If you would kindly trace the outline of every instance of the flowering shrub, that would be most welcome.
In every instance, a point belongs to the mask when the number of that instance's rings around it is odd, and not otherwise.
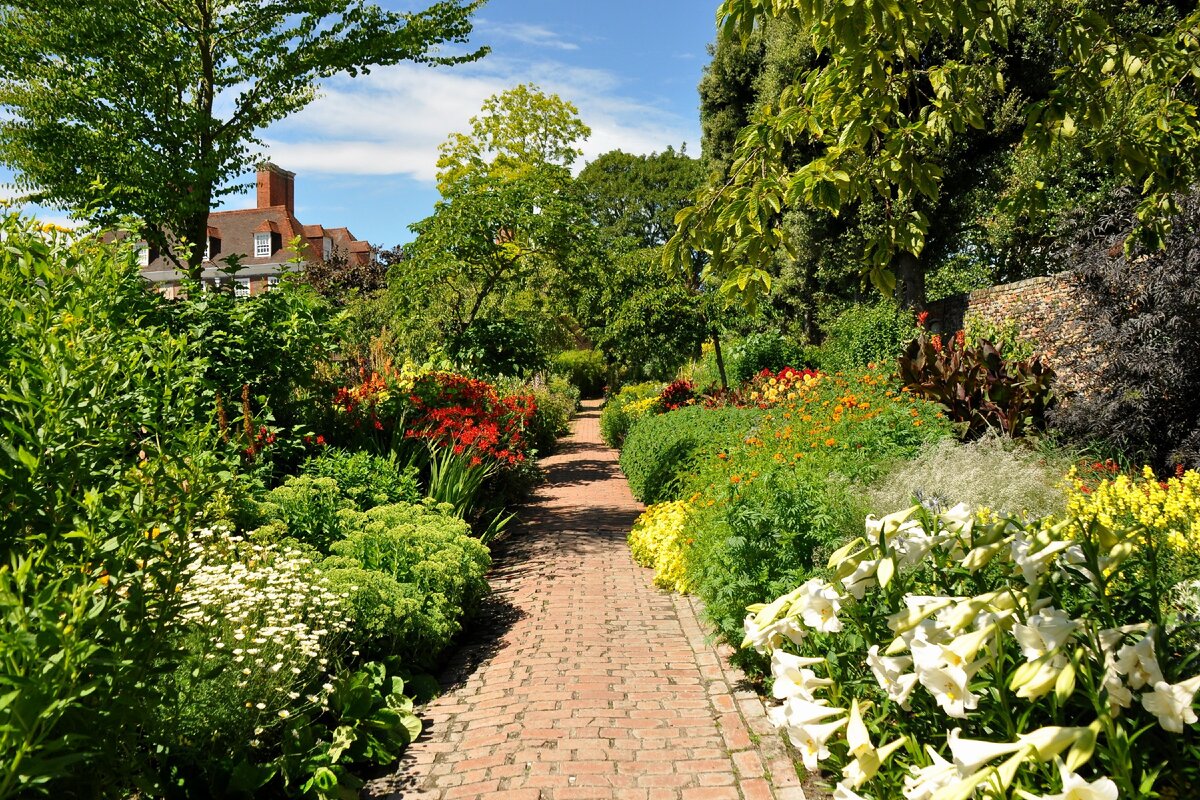
[[[800,400],[803,394],[814,389],[820,378],[820,372],[807,368],[800,370],[790,367],[785,367],[776,374],[766,369],[754,377],[746,388],[746,395],[749,401],[764,407]]]
[[[866,537],[848,543],[829,558],[829,578],[815,577],[767,605],[750,606],[743,645],[770,654],[774,697],[784,702],[769,713],[797,747],[810,771],[824,764],[842,773],[835,797],[920,800],[976,797],[1112,798],[1142,796],[1187,797],[1197,777],[1196,715],[1191,706],[1200,684],[1194,657],[1178,647],[1182,630],[1154,603],[1147,604],[1130,594],[1166,595],[1168,588],[1151,576],[1148,584],[1133,586],[1124,573],[1154,556],[1145,524],[1107,526],[1076,517],[1028,522],[1007,518],[984,525],[962,505],[936,515],[916,507],[867,523]]]
[[[458,454],[469,452],[479,459],[487,458],[505,466],[515,466],[525,461],[529,455],[525,434],[536,410],[535,400],[529,395],[500,396],[493,386],[483,381],[449,373],[429,373],[419,377],[414,383],[411,397],[415,414],[407,437],[428,440],[453,449]]]
[[[691,591],[684,569],[684,551],[689,524],[689,503],[682,501],[672,501],[651,506],[636,521],[628,537],[632,556],[639,565],[655,569],[654,583],[658,586],[685,594]]]
[[[600,432],[605,442],[611,447],[620,448],[623,444],[629,429],[636,420],[655,409],[663,387],[661,383],[649,382],[626,386],[606,399],[600,418]]]
[[[698,394],[694,385],[690,380],[680,379],[671,383],[664,388],[658,398],[658,405],[665,411],[671,411],[686,406],[695,404],[698,398]]]

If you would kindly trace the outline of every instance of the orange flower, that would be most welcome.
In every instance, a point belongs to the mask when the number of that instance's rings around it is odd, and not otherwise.
[[[829,438],[825,440],[825,445],[828,447],[832,447],[836,444],[836,440],[833,438]]]
[[[737,474],[730,476],[730,483],[735,485],[740,483],[742,480],[741,476]]]

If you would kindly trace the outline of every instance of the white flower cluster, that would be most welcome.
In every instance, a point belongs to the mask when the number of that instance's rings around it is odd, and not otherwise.
[[[204,660],[223,660],[236,675],[236,683],[248,707],[284,719],[302,697],[313,705],[323,705],[332,687],[328,680],[330,650],[343,639],[349,625],[344,610],[346,597],[331,590],[320,579],[320,572],[299,550],[249,542],[220,530],[203,530],[189,546],[191,560],[186,571],[181,618],[195,642],[198,636],[205,645]],[[324,688],[315,691],[310,688],[324,682]]]
[[[1099,632],[1098,641],[1087,637],[1091,626],[1052,606],[1040,591],[1049,572],[1066,569],[1094,580],[1095,574],[1085,568],[1081,546],[1065,536],[1064,525],[1031,532],[1009,521],[975,532],[973,515],[961,505],[937,515],[935,531],[926,530],[912,509],[867,523],[868,538],[854,541],[830,557],[835,581],[812,580],[767,605],[750,606],[743,645],[771,655],[775,697],[784,702],[769,712],[773,722],[786,731],[810,771],[830,755],[829,742],[842,735],[854,760],[845,768],[835,798],[850,800],[906,740],[904,736],[876,748],[870,739],[857,699],[848,708],[832,706],[825,696],[836,682],[817,673],[826,659],[801,657],[779,650],[785,640],[799,646],[813,633],[839,633],[844,627],[837,613],[875,587],[886,588],[895,576],[915,569],[933,553],[945,556],[974,572],[993,562],[1007,568],[1013,581],[1006,589],[972,597],[903,595],[904,606],[887,617],[894,639],[884,647],[870,645],[866,662],[888,698],[906,710],[918,684],[930,694],[947,717],[963,719],[979,706],[980,696],[971,691],[971,681],[984,666],[994,666],[996,654],[1007,640],[1018,646],[1026,662],[1015,668],[1007,688],[1029,702],[1053,692],[1064,702],[1075,690],[1076,667],[1067,653],[1086,652],[1101,667],[1112,717],[1133,704],[1133,691],[1142,690],[1141,704],[1168,731],[1179,732],[1198,721],[1191,705],[1200,687],[1200,676],[1173,685],[1166,682],[1153,650],[1157,632],[1147,623]],[[1011,743],[961,739],[958,727],[947,736],[953,764],[926,745],[931,766],[910,766],[903,794],[905,800],[966,800],[984,783],[996,791],[1007,791],[1022,763],[1055,759],[1070,747],[1065,764],[1059,760],[1063,792],[1045,799],[1116,800],[1117,787],[1108,777],[1089,782],[1073,773],[1092,756],[1100,723],[1087,727],[1047,727],[1024,734]],[[1113,539],[1093,566],[1105,575],[1131,553],[1129,542]],[[1003,756],[1004,764],[989,766]]]

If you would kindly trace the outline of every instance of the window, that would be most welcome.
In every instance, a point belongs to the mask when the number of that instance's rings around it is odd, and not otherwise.
[[[240,298],[249,297],[251,293],[251,282],[249,278],[236,278],[234,285],[234,292],[235,296]]]
[[[255,257],[269,257],[271,254],[271,233],[256,233],[254,236],[254,253]]]
[[[140,266],[145,267],[149,266],[151,259],[150,247],[145,243],[139,243],[138,248],[138,262]]]
[[[279,276],[268,276],[267,281],[267,291],[271,291],[278,288],[279,282]]]
[[[332,256],[332,241],[330,237],[323,237],[323,261],[329,262]]]

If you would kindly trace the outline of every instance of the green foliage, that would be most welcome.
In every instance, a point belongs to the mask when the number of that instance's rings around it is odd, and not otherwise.
[[[822,369],[829,371],[862,369],[872,362],[889,368],[895,363],[916,332],[910,312],[901,309],[892,301],[885,299],[871,305],[854,305],[837,315],[826,327],[827,338],[821,345],[818,356]]]
[[[992,430],[1011,437],[1029,435],[1045,430],[1047,409],[1053,401],[1054,372],[1036,357],[1021,361],[1007,360],[989,341],[973,347],[960,344],[956,336],[942,343],[936,334],[931,337],[920,336],[911,343],[900,360],[900,374],[906,390],[917,396],[942,404],[951,420],[960,426],[962,438],[974,438]]]
[[[150,675],[172,656],[160,631],[177,619],[182,552],[202,502],[236,461],[219,443],[201,403],[201,369],[191,342],[161,326],[160,303],[141,282],[133,250],[107,246],[89,237],[71,238],[11,215],[0,218],[0,470],[0,716],[0,798],[44,794],[62,797],[111,793],[145,770],[146,752],[138,746],[142,709],[127,698],[140,696]]]
[[[674,216],[688,204],[691,196],[704,181],[704,173],[701,162],[669,147],[665,152],[646,155],[631,155],[618,150],[603,154],[587,164],[577,177],[582,193],[596,223],[605,239],[622,243],[633,249],[650,249],[660,247],[666,243],[675,230]]]
[[[504,179],[511,179],[540,166],[570,168],[582,151],[578,149],[578,143],[588,138],[592,131],[579,119],[577,106],[553,94],[546,94],[533,84],[522,84],[488,98],[484,103],[481,115],[470,119],[471,133],[454,133],[439,147],[438,172],[439,189],[443,195],[449,194],[457,184],[485,174]]]
[[[1006,319],[997,323],[977,315],[968,315],[964,325],[965,344],[972,347],[978,347],[984,342],[990,342],[1006,360],[1024,361],[1033,357],[1037,352],[1037,342],[1022,335],[1020,325],[1016,320]]]
[[[343,512],[347,536],[332,545],[332,554],[323,564],[336,591],[348,593],[357,634],[369,652],[398,654],[407,665],[431,666],[487,592],[485,575],[491,563],[487,548],[471,535],[470,527],[447,508],[412,504],[395,504],[361,512]],[[358,582],[363,570],[373,571],[381,576]]]
[[[804,352],[794,341],[776,332],[751,333],[741,341],[730,359],[736,366],[730,370],[730,378],[736,383],[744,383],[764,370],[778,372],[786,367],[803,368],[809,365],[804,362]]]
[[[565,376],[578,391],[583,398],[595,398],[602,395],[608,376],[608,366],[602,353],[595,350],[573,350],[560,353],[554,357],[554,371]]]
[[[263,520],[283,522],[290,537],[321,552],[329,552],[331,545],[343,536],[346,528],[339,512],[354,508],[354,502],[347,497],[333,478],[304,475],[290,478],[267,494],[258,513]]]
[[[646,416],[637,421],[628,432],[621,454],[620,462],[635,497],[649,505],[678,497],[682,482],[686,480],[697,461],[710,457],[737,442],[751,429],[759,414],[758,409],[721,408],[711,409],[693,406],[661,414]]]
[[[780,588],[792,585],[806,577],[822,553],[827,553],[859,527],[866,511],[860,494],[852,491],[848,479],[826,461],[809,460],[795,469],[773,469],[759,462],[764,472],[752,481],[739,483],[743,488],[717,488],[705,496],[719,501],[712,506],[698,504],[691,530],[693,544],[686,556],[688,579],[703,600],[707,614],[727,641],[737,644],[741,638],[746,606],[774,596]]]
[[[995,436],[986,436],[965,444],[948,439],[929,444],[913,460],[896,462],[881,479],[868,488],[870,510],[878,515],[915,501],[947,509],[962,501],[972,508],[989,508],[999,515],[1032,518],[1062,515],[1066,507],[1062,484],[1070,464],[1070,459],[1051,450],[1040,452],[1029,448],[1018,441]]]
[[[856,261],[884,293],[898,292],[905,305],[922,302],[926,255],[963,253],[959,231],[986,228],[998,198],[1018,225],[1047,207],[1044,189],[1066,150],[1086,154],[1079,171],[1139,188],[1138,222],[1149,239],[1161,242],[1174,206],[1170,194],[1189,185],[1200,171],[1194,66],[1200,53],[1197,11],[1166,3],[1079,8],[1073,3],[1025,4],[983,3],[967,9],[950,1],[921,7],[920,14],[885,1],[844,5],[797,1],[725,0],[717,14],[725,38],[745,38],[772,22],[788,23],[813,48],[741,131],[729,170],[680,215],[681,231],[668,247],[670,259],[681,262],[697,250],[712,254],[708,273],[728,297],[750,301],[771,286],[769,266],[780,250],[795,244],[780,226],[786,208],[847,217],[865,245]],[[1030,180],[1020,176],[1014,166],[1028,154],[1036,165]]]
[[[303,474],[332,479],[343,496],[352,501],[359,510],[368,510],[374,506],[416,501],[420,497],[416,479],[416,469],[412,467],[399,468],[394,461],[363,451],[354,452],[336,449],[327,449],[317,456],[309,459],[303,466]]]
[[[602,437],[609,446],[615,448],[622,447],[630,427],[635,421],[646,413],[651,413],[651,408],[664,387],[662,383],[654,382],[647,382],[623,387],[618,393],[609,396],[602,409],[599,422]],[[634,403],[645,408],[630,408]]]
[[[524,376],[545,369],[549,361],[540,326],[528,320],[514,317],[483,319],[476,318],[459,334],[454,335],[446,344],[448,355],[457,366],[468,374],[487,376],[507,375]]]
[[[241,189],[235,182],[254,161],[261,130],[309,105],[322,79],[404,61],[450,64],[474,60],[487,51],[458,55],[437,55],[439,45],[465,42],[471,31],[470,17],[479,3],[462,0],[442,0],[414,13],[386,11],[363,0],[301,0],[284,5],[235,0],[223,3],[218,14],[208,7],[174,0],[147,6],[136,0],[96,0],[51,6],[23,0],[6,4],[0,16],[0,50],[8,67],[0,81],[0,103],[7,111],[0,129],[0,159],[16,169],[19,183],[50,204],[86,211],[107,226],[123,216],[139,217],[148,226],[143,234],[198,277],[209,211],[215,200]]]

